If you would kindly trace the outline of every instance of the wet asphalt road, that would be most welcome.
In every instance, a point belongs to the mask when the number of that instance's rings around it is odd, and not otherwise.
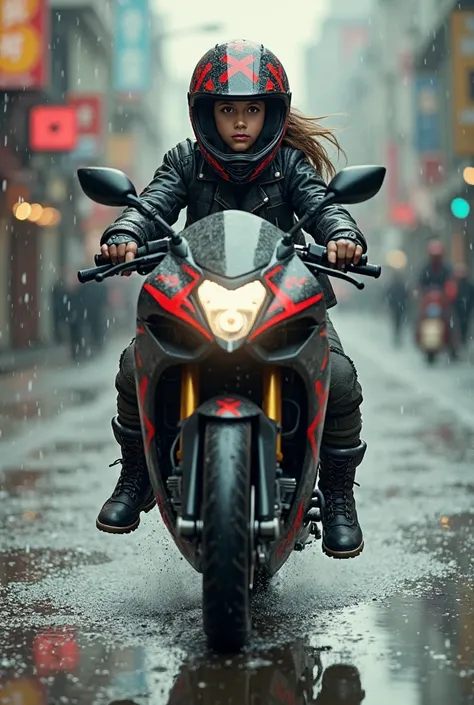
[[[334,319],[349,354],[355,358],[365,392],[364,435],[370,446],[359,479],[358,508],[366,539],[366,551],[356,561],[334,561],[323,556],[318,545],[292,556],[265,597],[255,604],[255,635],[247,653],[227,660],[206,655],[200,616],[200,579],[186,564],[160,524],[157,510],[147,514],[137,532],[124,538],[96,532],[95,515],[113,486],[117,469],[107,467],[118,455],[108,422],[114,410],[113,382],[119,352],[125,341],[115,341],[101,359],[78,368],[30,370],[0,378],[0,681],[0,705],[135,703],[139,705],[224,705],[295,704],[442,705],[474,702],[474,580],[473,576],[474,418],[474,371],[465,360],[451,367],[445,360],[430,370],[409,346],[396,353],[390,349],[387,329],[377,321],[361,321],[339,313]]]

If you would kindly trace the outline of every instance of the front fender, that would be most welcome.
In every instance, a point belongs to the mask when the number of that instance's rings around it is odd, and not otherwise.
[[[247,419],[252,420],[252,480],[256,486],[256,520],[261,521],[273,520],[275,510],[275,486],[277,462],[276,456],[278,428],[277,424],[267,416],[259,406],[244,397],[220,395],[206,401],[183,423],[182,434],[183,517],[195,521],[199,518],[200,491],[203,439],[207,419],[220,420],[224,423],[235,423]]]
[[[263,413],[262,409],[253,402],[243,397],[235,395],[230,396],[220,395],[206,401],[197,409],[196,413],[202,417],[225,420],[230,419],[247,419],[261,416]]]

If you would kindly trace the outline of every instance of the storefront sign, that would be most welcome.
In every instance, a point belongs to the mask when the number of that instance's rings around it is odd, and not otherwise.
[[[474,13],[465,11],[453,11],[451,17],[451,46],[452,68],[452,95],[453,117],[453,142],[454,150],[457,156],[472,156],[474,151]]]
[[[115,21],[114,91],[121,93],[139,94],[148,91],[150,87],[151,69],[150,64],[151,58],[150,17],[149,4],[148,0],[117,0],[115,4]]]
[[[49,78],[49,56],[48,41],[49,37],[48,6],[47,0],[0,0],[0,88],[16,90],[25,89],[37,89],[45,86]]]

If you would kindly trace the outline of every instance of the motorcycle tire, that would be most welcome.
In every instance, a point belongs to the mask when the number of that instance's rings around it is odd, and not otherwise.
[[[436,353],[432,352],[427,352],[426,355],[426,360],[429,365],[433,365],[435,363],[436,357]]]
[[[246,421],[236,422],[209,422],[205,429],[204,452],[204,466],[202,552],[203,594],[203,623],[209,646],[216,651],[238,651],[246,645],[251,633],[250,583],[250,565],[252,552],[250,536],[251,424]]]

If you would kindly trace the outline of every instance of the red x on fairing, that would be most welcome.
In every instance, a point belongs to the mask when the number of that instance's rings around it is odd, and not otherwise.
[[[223,400],[217,400],[217,405],[220,407],[216,414],[219,416],[223,416],[226,412],[234,416],[239,417],[242,415],[238,409],[241,405],[241,401],[230,398],[227,398]]]
[[[258,77],[253,70],[249,68],[249,64],[252,64],[255,60],[253,54],[240,59],[231,55],[226,54],[222,59],[223,62],[227,63],[228,67],[227,71],[224,72],[220,78],[220,82],[223,83],[227,82],[231,77],[238,73],[242,73],[252,80],[254,83],[258,83]]]

